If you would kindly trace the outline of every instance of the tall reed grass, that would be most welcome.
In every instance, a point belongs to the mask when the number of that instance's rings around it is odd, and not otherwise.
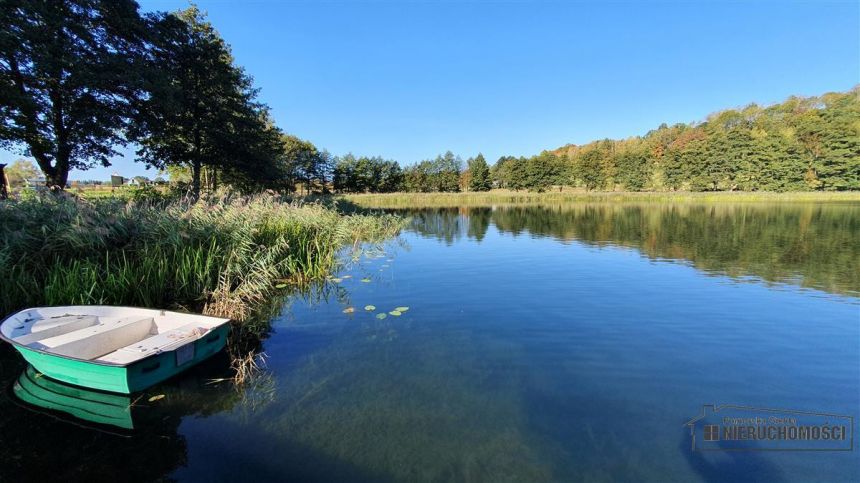
[[[102,304],[185,309],[232,318],[240,328],[271,301],[281,283],[301,283],[322,278],[336,264],[338,251],[346,244],[384,239],[395,234],[402,225],[402,219],[392,216],[345,215],[317,204],[288,203],[276,196],[235,197],[229,195],[192,204],[187,202],[139,202],[116,199],[84,200],[69,196],[47,195],[0,203],[0,312],[5,315],[28,306],[83,304]]]

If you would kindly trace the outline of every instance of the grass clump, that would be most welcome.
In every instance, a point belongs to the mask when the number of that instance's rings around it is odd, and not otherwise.
[[[0,272],[5,288],[0,293],[0,312],[7,315],[25,307],[45,305],[104,304],[192,310],[231,318],[242,326],[286,283],[299,284],[324,277],[335,264],[340,247],[362,241],[377,241],[393,235],[401,228],[401,219],[393,216],[344,215],[320,205],[289,202],[272,194],[248,197],[228,196],[196,202],[108,199],[84,200],[65,195],[47,195],[0,203]]]

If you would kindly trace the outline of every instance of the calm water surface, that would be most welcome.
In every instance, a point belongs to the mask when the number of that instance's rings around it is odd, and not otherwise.
[[[353,260],[347,255],[338,277],[350,276],[288,299],[262,346],[268,355],[268,371],[251,386],[240,390],[208,381],[225,373],[226,358],[217,359],[143,395],[129,415],[136,429],[129,438],[83,427],[24,406],[7,390],[0,403],[0,481],[54,478],[99,480],[126,473],[138,480],[245,481],[249,479],[439,481],[851,481],[860,479],[860,453],[693,453],[685,423],[707,403],[783,408],[860,416],[860,207],[847,205],[734,206],[578,205],[557,207],[471,208],[411,211],[412,225],[400,237]],[[4,346],[0,376],[8,389],[22,374],[23,364]],[[400,305],[410,307],[401,316],[375,317]]]

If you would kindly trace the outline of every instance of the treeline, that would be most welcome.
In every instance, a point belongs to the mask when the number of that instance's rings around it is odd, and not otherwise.
[[[309,142],[285,133],[275,125],[250,78],[234,61],[229,46],[196,7],[173,13],[157,12],[142,15],[133,0],[23,0],[0,3],[0,147],[18,149],[35,160],[49,187],[64,189],[71,170],[109,165],[119,146],[136,145],[137,160],[157,169],[183,173],[192,194],[227,184],[244,191],[279,190],[366,192],[414,191],[421,192],[481,191],[494,187],[540,191],[568,185],[593,190],[760,190],[779,191],[860,189],[860,89],[808,98],[794,97],[771,107],[753,106],[711,114],[704,123],[665,125],[640,137],[573,145],[527,158],[501,157],[491,170],[481,154],[464,162],[451,152],[407,166],[377,157],[333,156]]]
[[[606,139],[579,146],[571,145],[530,157],[503,156],[489,169],[482,155],[468,160],[467,166],[451,152],[401,169],[391,160],[392,171],[402,172],[402,179],[393,178],[383,186],[370,183],[335,183],[335,189],[351,192],[424,192],[483,191],[493,187],[517,190],[543,191],[567,186],[592,190],[619,191],[839,191],[860,189],[860,86],[844,93],[830,93],[817,97],[793,97],[780,104],[764,107],[752,104],[742,109],[722,111],[711,115],[702,123],[663,125],[645,135],[621,140]]]
[[[336,191],[348,193],[363,193],[367,192],[382,193],[403,191],[414,192],[457,192],[462,190],[485,191],[491,189],[490,170],[482,154],[467,160],[468,169],[464,170],[464,164],[461,158],[449,151],[430,160],[425,160],[402,169],[398,162],[377,157],[356,157],[351,154],[336,159],[333,177],[333,186]]]
[[[619,140],[602,140],[579,146],[571,145],[530,158],[502,157],[493,169],[495,185],[515,189],[543,190],[554,185],[565,185],[597,190],[784,191],[825,190],[823,191],[860,190],[860,87],[844,93],[830,93],[817,97],[792,97],[784,102],[767,107],[752,104],[742,109],[730,109],[710,115],[703,123],[663,125],[643,136]]]

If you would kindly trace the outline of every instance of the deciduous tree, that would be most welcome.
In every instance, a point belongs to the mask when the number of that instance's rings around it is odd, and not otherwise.
[[[35,159],[45,176],[47,185],[61,189],[66,185],[70,169],[85,169],[98,165],[108,166],[117,146],[126,143],[125,131],[134,112],[134,104],[142,98],[145,92],[141,83],[140,62],[147,32],[136,2],[129,0],[19,0],[0,2],[0,135],[0,143],[6,148],[20,148]]]

